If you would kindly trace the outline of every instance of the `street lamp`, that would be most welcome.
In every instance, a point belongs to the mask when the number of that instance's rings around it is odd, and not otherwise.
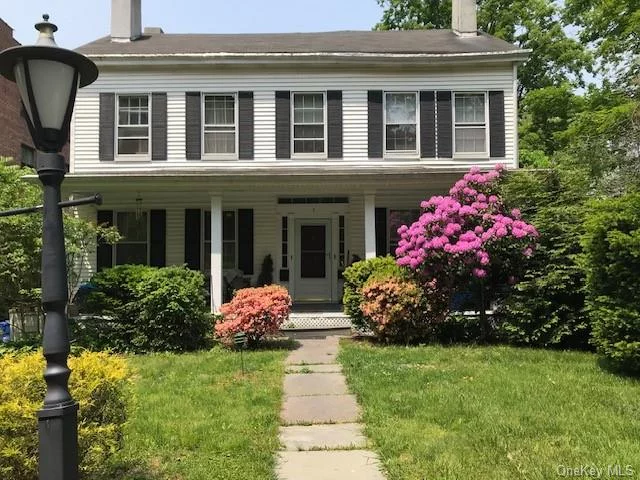
[[[68,381],[71,372],[66,363],[70,350],[68,327],[65,310],[67,299],[67,275],[61,202],[61,185],[66,172],[65,159],[59,153],[67,141],[77,89],[93,83],[98,75],[98,69],[92,61],[80,54],[57,47],[53,35],[57,27],[48,21],[49,15],[43,15],[43,21],[35,25],[40,34],[36,45],[14,47],[0,52],[0,74],[17,84],[27,116],[27,123],[36,148],[36,170],[43,186],[42,302],[45,313],[43,348],[46,365],[44,376],[47,386],[43,407],[38,413],[39,437],[39,479],[44,480],[76,480],[78,476],[77,433],[77,415],[78,405],[69,394]]]

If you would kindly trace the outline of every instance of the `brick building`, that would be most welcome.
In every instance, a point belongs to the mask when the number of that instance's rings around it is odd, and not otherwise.
[[[0,76],[0,157],[12,157],[15,162],[29,162],[34,151],[32,142],[26,122],[22,115],[22,107],[17,85]],[[13,29],[0,18],[0,51],[20,44],[13,37]]]

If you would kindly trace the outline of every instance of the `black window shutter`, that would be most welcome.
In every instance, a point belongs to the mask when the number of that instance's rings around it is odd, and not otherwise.
[[[290,91],[275,91],[276,103],[276,158],[283,159],[291,158],[291,130]]]
[[[152,94],[152,103],[151,107],[152,119],[152,131],[151,135],[152,139],[152,160],[157,161],[167,160],[167,93],[156,92]]]
[[[382,105],[383,91],[368,91],[368,154],[369,158],[383,158],[383,109]]]
[[[150,265],[156,267],[162,267],[166,266],[166,210],[150,210]]]
[[[420,146],[421,158],[436,158],[436,126],[435,103],[435,92],[431,91],[420,91]]]
[[[98,238],[97,247],[97,271],[99,272],[107,268],[111,268],[113,265],[113,246],[105,242],[100,238]],[[97,213],[97,224],[107,227],[113,226],[114,222],[114,212],[111,210],[99,210]]]
[[[186,92],[186,158],[189,160],[201,160],[201,136],[202,132],[201,125],[201,96],[200,92]]]
[[[114,161],[115,136],[115,94],[103,92],[99,94],[99,161]]]
[[[453,147],[452,102],[452,95],[451,91],[437,91],[437,156],[441,158],[453,158]]]
[[[328,123],[327,127],[328,141],[328,158],[343,158],[343,118],[342,95],[342,91],[338,90],[327,91],[327,119]]]
[[[505,123],[504,100],[504,91],[489,91],[489,118],[490,152],[490,157],[505,157]]]
[[[376,244],[376,256],[384,256],[388,254],[387,237],[387,208],[375,208],[375,222]]]
[[[238,268],[243,271],[245,275],[252,275],[254,272],[254,216],[253,209],[238,209]]]
[[[254,159],[254,96],[252,91],[240,91],[238,94],[238,113],[239,117],[238,121],[239,129],[239,159]]]
[[[201,228],[202,222],[200,209],[185,209],[185,226],[184,237],[185,241],[184,248],[185,262],[190,269],[197,270],[201,270],[201,241],[202,243]]]

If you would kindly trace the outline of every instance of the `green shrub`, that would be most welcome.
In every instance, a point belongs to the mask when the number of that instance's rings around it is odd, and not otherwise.
[[[502,185],[503,199],[511,206],[518,206],[540,233],[538,246],[534,255],[529,261],[527,271],[505,297],[498,300],[496,334],[501,341],[512,344],[542,347],[571,348],[587,348],[590,332],[590,322],[585,311],[585,289],[586,273],[579,260],[583,250],[579,240],[584,230],[584,221],[586,213],[585,200],[589,186],[589,178],[584,172],[574,169],[569,171],[556,169],[548,171],[512,173]]]
[[[78,356],[69,358],[69,365],[73,372],[70,378],[70,390],[73,397],[80,405],[78,416],[79,446],[79,458],[81,477],[86,479],[93,478],[104,471],[108,459],[121,448],[128,404],[130,376],[126,363],[122,358],[104,353],[84,352]],[[46,386],[42,377],[44,361],[41,351],[22,355],[10,353],[0,357],[0,452],[0,478],[16,480],[32,480],[38,477],[37,455],[38,443],[38,424],[35,413],[41,408]]]
[[[602,200],[592,203],[592,209],[586,221],[586,231],[583,241],[585,249],[585,263],[587,270],[587,307],[593,326],[592,342],[613,367],[632,373],[640,374],[640,281],[640,201],[640,193]]]
[[[404,270],[396,264],[395,258],[389,256],[358,261],[346,268],[343,274],[344,279],[343,298],[344,310],[346,314],[350,316],[355,327],[359,329],[370,329],[371,325],[371,320],[361,312],[361,305],[363,301],[362,292],[362,288],[369,278],[374,274],[378,275],[391,274],[402,275]]]
[[[146,352],[157,351],[184,351],[193,350],[204,346],[212,328],[212,321],[204,298],[204,278],[201,273],[182,267],[157,268],[141,266],[124,265],[105,270],[96,274],[91,280],[94,290],[89,293],[82,307],[82,311],[96,316],[73,326],[77,343],[90,348],[99,349],[109,348],[118,351]]]

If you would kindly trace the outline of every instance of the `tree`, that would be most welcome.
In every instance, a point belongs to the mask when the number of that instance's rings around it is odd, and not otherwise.
[[[589,72],[592,59],[590,54],[581,43],[567,35],[561,17],[561,10],[553,0],[479,0],[478,29],[521,47],[532,49],[529,60],[519,68],[519,86],[518,95],[521,99],[526,92],[545,87],[562,85],[568,78],[578,85],[582,85],[582,74],[585,69]],[[451,0],[376,0],[384,9],[382,20],[374,28],[382,30],[445,28],[451,28]]]
[[[0,218],[0,313],[16,307],[31,310],[39,306],[42,236],[42,213],[32,213]],[[99,238],[109,243],[116,243],[121,238],[114,227],[103,227],[75,216],[72,211],[64,211],[64,217],[70,299],[75,292],[82,276],[89,252],[93,250]],[[0,159],[0,210],[34,206],[41,203],[41,190],[39,185],[25,181],[22,177],[35,173],[31,170],[8,164],[7,160]]]
[[[569,169],[554,167],[548,170],[511,172],[501,184],[501,191],[505,203],[518,206],[540,233],[538,246],[525,274],[497,309],[497,332],[500,339],[512,344],[545,347],[573,347],[586,348],[590,331],[590,323],[585,312],[585,271],[580,260],[583,252],[580,242],[587,210],[585,205],[591,182],[587,169],[573,166]]]
[[[37,304],[39,296],[40,276],[40,261],[42,222],[42,217],[40,213],[28,215],[20,215],[0,218],[0,316],[11,308],[25,307],[29,308]],[[41,193],[38,186],[23,181],[20,177],[33,172],[29,170],[9,165],[7,159],[0,159],[0,210],[4,210],[32,206],[41,203]]]
[[[550,157],[556,152],[564,148],[571,139],[564,134],[573,119],[584,107],[584,99],[574,93],[571,84],[565,83],[561,85],[546,87],[529,92],[522,102],[519,132],[520,163],[523,167],[546,168],[551,164]]]
[[[604,69],[613,69],[619,78],[623,79],[631,89],[637,91],[640,87],[638,76],[640,72],[640,0],[566,0],[565,18],[567,22],[575,24],[581,28],[579,36],[584,44],[594,46],[598,56],[602,61]]]
[[[108,244],[115,244],[122,238],[116,227],[109,227],[93,223],[69,213],[65,214],[64,221],[66,255],[67,259],[68,285],[68,302],[71,303],[81,283],[85,276],[86,269],[89,263],[89,253],[95,250],[99,240]]]
[[[439,297],[448,295],[450,299],[454,292],[467,292],[475,288],[479,291],[479,308],[481,323],[487,334],[485,313],[489,294],[495,294],[498,287],[513,283],[523,272],[524,260],[532,255],[537,241],[538,233],[535,227],[521,219],[521,212],[517,209],[508,211],[498,194],[496,184],[503,167],[499,164],[495,170],[482,174],[477,166],[473,168],[451,188],[448,196],[434,196],[421,203],[422,215],[411,226],[403,225],[397,230],[401,237],[396,252],[398,265],[407,267],[416,272],[422,284],[429,287],[430,296]]]

